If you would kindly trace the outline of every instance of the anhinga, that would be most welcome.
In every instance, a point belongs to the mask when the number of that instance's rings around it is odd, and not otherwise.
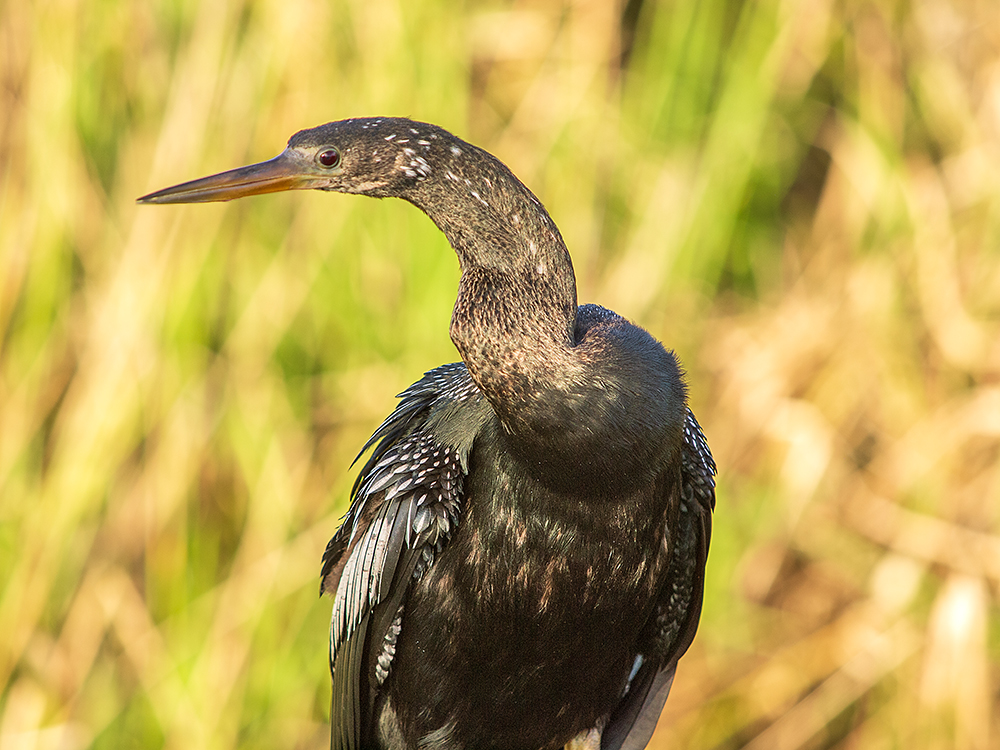
[[[461,262],[461,278],[449,333],[463,360],[430,371],[402,393],[397,407],[363,447],[370,455],[354,485],[351,508],[323,556],[321,591],[335,595],[330,638],[332,748],[513,750],[570,747],[645,748],[664,703],[679,659],[691,643],[699,619],[714,500],[714,462],[700,427],[688,407],[682,374],[674,355],[642,329],[598,305],[577,306],[574,271],[560,232],[537,198],[497,158],[433,125],[393,117],[339,121],[297,133],[275,159],[158,191],[138,200],[143,203],[203,203],[290,189],[312,189],[405,199],[424,211],[444,233]]]

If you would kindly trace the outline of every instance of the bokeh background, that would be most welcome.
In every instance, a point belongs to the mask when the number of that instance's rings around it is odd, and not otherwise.
[[[499,155],[542,198],[562,230],[576,262],[581,301],[597,301],[638,322],[679,352],[689,373],[691,397],[721,469],[702,630],[682,665],[652,748],[764,749],[1000,748],[1000,4],[993,0],[604,0],[456,3],[439,0],[5,0],[0,3],[0,746],[5,750],[100,748],[324,748],[330,686],[325,658],[330,601],[317,599],[319,557],[346,507],[355,450],[394,405],[393,396],[429,368],[457,358],[446,331],[459,272],[452,252],[428,219],[406,203],[310,193],[271,195],[223,205],[137,207],[134,198],[153,189],[275,155],[295,130],[352,115],[405,115],[439,124]]]

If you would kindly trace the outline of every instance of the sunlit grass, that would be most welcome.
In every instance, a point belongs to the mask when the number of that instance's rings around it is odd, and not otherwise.
[[[1000,5],[949,2],[525,3],[460,8],[444,1],[67,3],[0,5],[0,667],[0,747],[325,747],[329,692],[325,634],[331,603],[316,599],[319,556],[345,508],[354,454],[403,388],[427,369],[457,357],[446,332],[459,271],[451,252],[431,222],[406,203],[303,193],[259,197],[228,205],[137,207],[134,197],[168,184],[273,156],[294,130],[353,115],[405,115],[439,124],[499,155],[545,201],[573,251],[582,301],[598,301],[646,326],[680,354],[722,474],[702,629],[682,667],[653,746],[723,748],[984,748],[997,745],[1000,544]]]

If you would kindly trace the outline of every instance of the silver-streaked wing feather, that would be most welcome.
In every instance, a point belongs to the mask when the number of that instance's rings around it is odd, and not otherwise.
[[[465,437],[439,434],[437,418],[461,405],[464,411],[481,416],[485,404],[461,363],[434,369],[400,395],[401,402],[362,449],[373,449],[354,486],[350,510],[324,555],[321,591],[335,594],[330,633],[330,663],[334,685],[331,713],[331,745],[334,750],[356,750],[370,741],[372,709],[377,692],[391,670],[397,636],[404,625],[402,618],[406,595],[413,581],[427,569],[460,522],[463,482],[478,416],[468,421]]]

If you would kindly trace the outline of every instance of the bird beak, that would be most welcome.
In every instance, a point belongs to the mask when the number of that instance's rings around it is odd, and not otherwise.
[[[310,189],[328,184],[328,180],[310,173],[308,166],[298,159],[293,151],[287,149],[276,157],[270,160],[187,182],[160,190],[138,198],[137,202],[143,204],[165,204],[227,201],[247,196],[297,189]]]

